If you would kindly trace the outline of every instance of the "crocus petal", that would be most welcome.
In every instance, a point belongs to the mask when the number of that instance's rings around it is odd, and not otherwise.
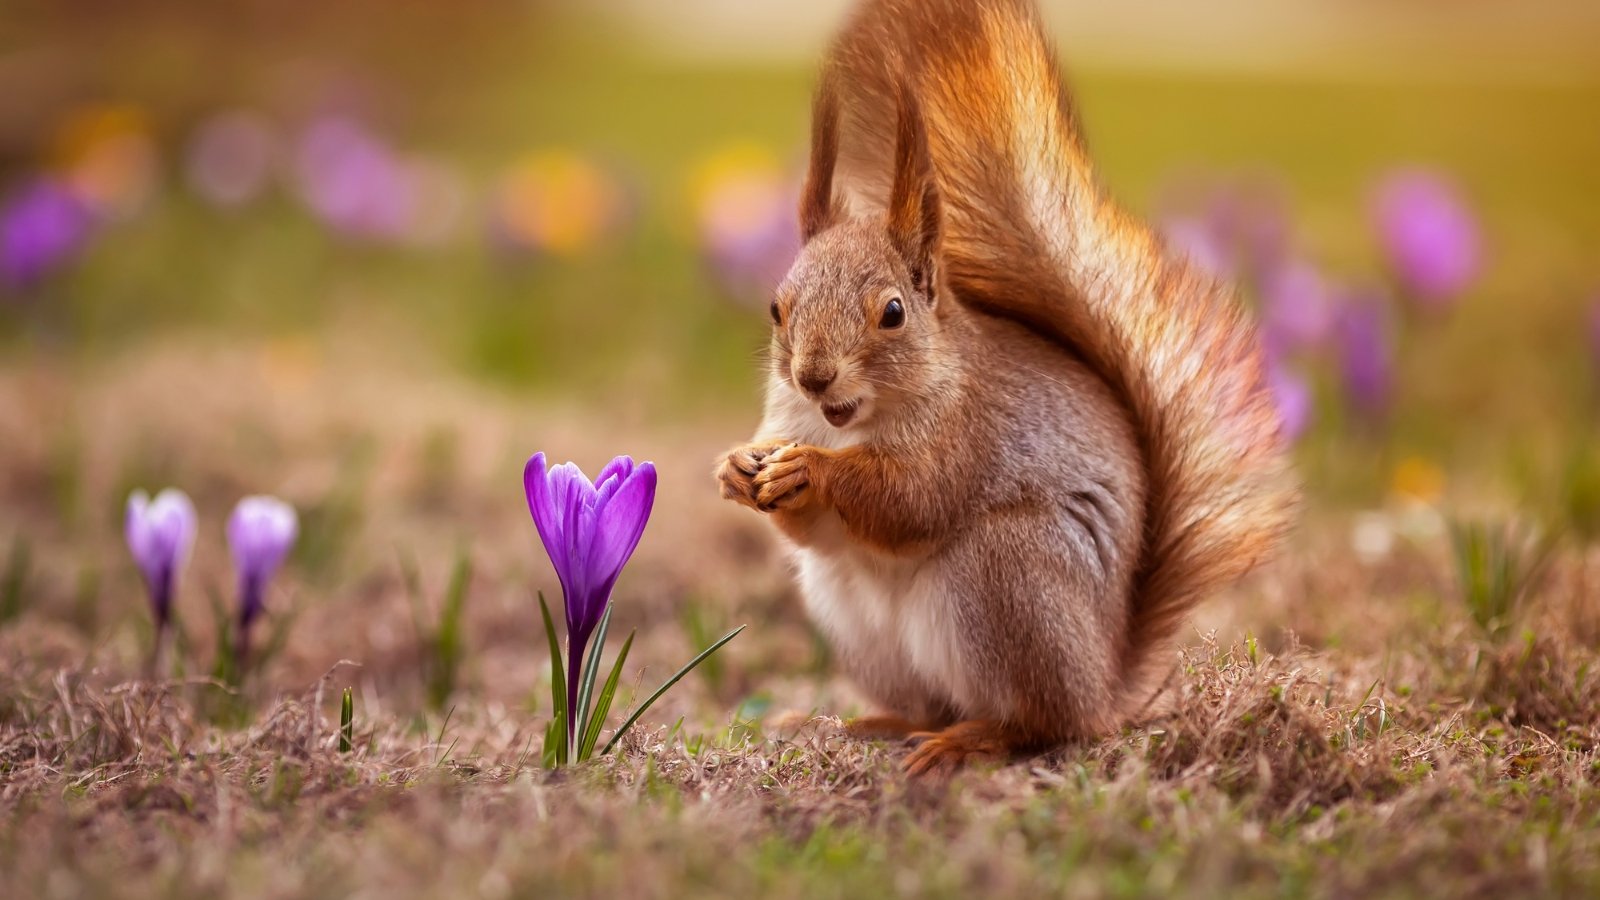
[[[149,504],[149,496],[143,489],[137,489],[131,493],[128,499],[125,518],[125,536],[132,556],[142,572],[148,573],[155,563],[151,549],[150,533],[145,519]]]
[[[590,559],[590,569],[606,587],[606,593],[636,548],[652,510],[657,480],[654,464],[646,462],[638,466],[600,511],[598,526]]]
[[[191,499],[183,492],[173,488],[167,488],[159,493],[149,504],[148,515],[153,524],[157,546],[164,559],[174,572],[180,570],[187,562],[191,554],[197,528],[197,515]]]
[[[545,456],[541,451],[529,459],[524,469],[524,484],[527,502],[541,540],[561,582],[564,595],[571,591],[566,549],[566,537],[563,530],[564,494],[558,503],[552,483],[556,472],[547,472]]]
[[[601,472],[594,482],[602,506],[608,497],[615,492],[634,470],[634,462],[629,456],[619,456],[610,462]]]
[[[572,581],[565,603],[569,631],[586,639],[589,629],[588,610],[594,580],[587,562],[595,531],[595,508],[586,492],[575,489],[569,495],[565,511],[565,525],[567,532],[566,557]]]
[[[262,496],[251,496],[243,499],[237,504],[227,523],[227,535],[233,560],[242,582],[263,582],[271,577],[284,560],[298,533],[297,517],[292,507],[277,498]]]

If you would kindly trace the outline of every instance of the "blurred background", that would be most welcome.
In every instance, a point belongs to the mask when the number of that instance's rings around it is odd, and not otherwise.
[[[711,453],[746,436],[757,419],[766,294],[796,250],[793,217],[812,68],[848,2],[387,0],[305,3],[280,0],[9,0],[0,27],[0,435],[6,445],[0,539],[33,548],[24,572],[69,619],[103,589],[132,596],[138,583],[116,544],[127,490],[181,483],[200,501],[215,572],[223,571],[218,521],[239,493],[277,490],[302,507],[307,532],[295,560],[303,593],[379,594],[394,586],[393,545],[425,549],[427,576],[442,582],[453,540],[475,544],[507,586],[504,617],[533,637],[524,587],[546,576],[513,486],[522,459],[540,447],[594,469],[617,451],[665,459],[662,508],[697,542],[684,553],[668,534],[640,549],[658,578],[630,589],[669,599],[687,590],[743,597],[731,582],[708,585],[706,546],[753,554],[755,524],[719,507],[707,472]],[[1589,0],[1216,0],[1212,2],[1045,2],[1104,182],[1199,264],[1236,280],[1262,315],[1277,390],[1311,498],[1307,521],[1354,522],[1358,552],[1380,552],[1409,518],[1368,522],[1371,510],[1484,505],[1566,532],[1600,530],[1600,466],[1592,456],[1600,329],[1600,7]]]

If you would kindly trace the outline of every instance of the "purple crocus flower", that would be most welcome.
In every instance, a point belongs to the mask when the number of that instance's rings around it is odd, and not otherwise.
[[[1348,300],[1340,310],[1336,332],[1340,370],[1348,401],[1357,412],[1371,419],[1380,419],[1386,414],[1392,399],[1395,362],[1392,330],[1388,312],[1380,298],[1361,296]]]
[[[1478,223],[1457,187],[1440,174],[1425,170],[1409,169],[1393,173],[1382,181],[1375,192],[1373,207],[1375,223],[1384,252],[1398,280],[1420,305],[1433,312],[1443,311],[1476,279],[1481,267],[1481,239]]]
[[[145,580],[153,610],[158,636],[164,633],[170,621],[171,607],[180,574],[191,553],[197,526],[196,510],[187,494],[169,487],[157,494],[153,500],[144,490],[136,490],[128,497],[125,521],[125,534],[130,551]]]
[[[94,217],[88,206],[64,184],[49,178],[38,178],[22,186],[0,209],[0,279],[12,288],[20,290],[33,287],[54,271],[65,265],[80,253],[87,244],[94,225]]]
[[[242,662],[248,651],[250,628],[263,609],[266,586],[286,557],[297,536],[298,522],[294,509],[284,501],[268,496],[249,496],[238,502],[227,523],[227,537],[240,585],[240,614],[236,650],[237,657]]]
[[[652,509],[657,480],[655,467],[648,461],[636,465],[630,457],[620,456],[607,465],[593,483],[571,462],[547,469],[545,455],[540,451],[529,460],[524,469],[524,487],[530,512],[562,586],[568,638],[567,709],[575,711],[585,646],[609,604],[611,593],[619,574],[637,546]],[[576,711],[567,720],[568,740],[574,739]]]

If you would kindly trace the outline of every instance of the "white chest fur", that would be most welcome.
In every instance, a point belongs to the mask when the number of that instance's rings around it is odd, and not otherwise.
[[[954,581],[939,558],[900,559],[872,551],[848,537],[837,517],[830,514],[812,532],[806,546],[795,548],[798,580],[809,615],[826,636],[845,667],[869,694],[898,714],[918,717],[951,707],[965,716],[1003,716],[1006,711],[991,708],[997,692],[980,693],[981,681],[971,676],[960,642],[961,626],[955,619]],[[778,380],[769,385],[767,417],[760,432],[763,437],[784,437],[833,449],[842,449],[868,439],[868,427],[839,429],[828,426],[814,406]]]
[[[809,615],[829,639],[841,660],[867,691],[898,712],[918,715],[949,706],[973,716],[984,706],[963,657],[950,582],[939,560],[901,560],[884,557],[851,544],[834,520],[823,539],[796,551],[799,583]]]

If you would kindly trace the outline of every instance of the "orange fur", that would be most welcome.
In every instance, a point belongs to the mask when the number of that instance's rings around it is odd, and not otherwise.
[[[1106,732],[1147,711],[1165,645],[1196,601],[1247,571],[1269,552],[1288,520],[1293,496],[1254,331],[1230,291],[1169,259],[1146,227],[1117,208],[1096,184],[1050,49],[1031,7],[1021,0],[866,0],[833,49],[816,100],[811,164],[799,212],[807,246],[777,294],[767,416],[753,441],[729,452],[717,469],[725,496],[767,515],[795,546],[808,605],[840,648],[840,659],[892,714],[868,723],[928,723],[905,767],[918,775],[944,775],[963,764]]]
[[[1133,414],[1150,476],[1147,547],[1126,634],[1122,636],[1127,713],[1137,713],[1163,669],[1158,653],[1196,602],[1241,576],[1269,555],[1289,521],[1295,500],[1255,331],[1230,290],[1168,256],[1150,230],[1107,198],[1096,182],[1057,63],[1036,11],[1026,0],[866,0],[838,38],[827,62],[841,97],[845,125],[833,138],[843,155],[837,175],[860,196],[881,202],[894,138],[882,125],[892,121],[901,85],[911,84],[929,124],[928,142],[940,192],[949,202],[942,244],[946,276],[963,300],[989,312],[1014,317],[1071,346],[1118,392]]]

